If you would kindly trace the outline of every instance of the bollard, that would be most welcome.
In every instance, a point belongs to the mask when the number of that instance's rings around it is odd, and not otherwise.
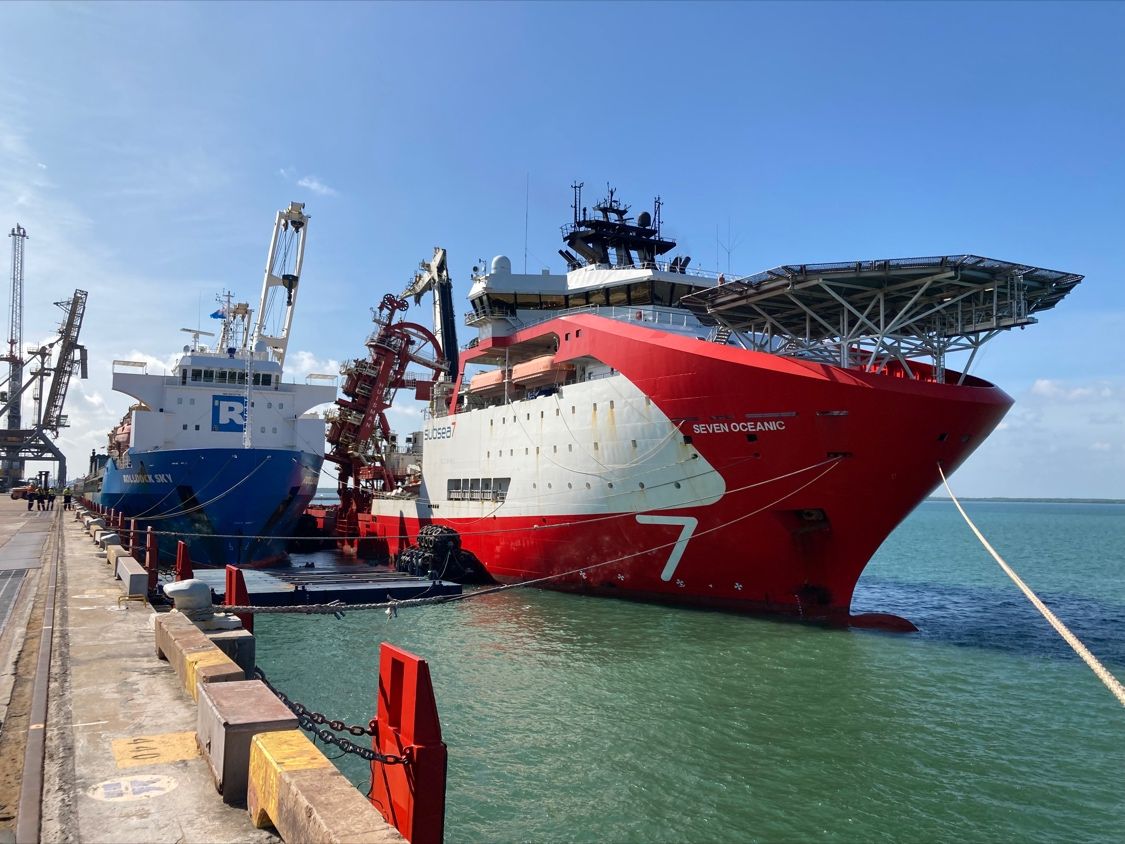
[[[186,543],[180,539],[177,545],[176,561],[175,566],[175,577],[176,581],[188,580],[193,578],[193,571],[191,562]]]
[[[225,606],[251,605],[243,571],[236,566],[228,564],[225,569],[226,576],[225,581],[224,602]],[[244,629],[253,634],[254,615],[250,613],[241,613],[236,615],[242,623]]]
[[[371,804],[413,844],[439,844],[443,841],[446,781],[447,749],[442,739],[437,707],[426,661],[385,641],[380,646],[379,685],[373,750],[384,755],[403,756],[410,760],[408,765],[389,764],[373,761],[371,767]]]
[[[148,575],[148,591],[151,593],[155,591],[158,583],[159,555],[158,542],[153,527],[147,527],[145,557],[145,564]]]

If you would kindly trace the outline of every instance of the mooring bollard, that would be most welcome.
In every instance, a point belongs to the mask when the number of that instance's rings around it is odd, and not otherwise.
[[[443,841],[446,782],[447,750],[442,738],[435,697],[426,661],[400,648],[385,642],[380,645],[379,685],[373,749],[380,754],[408,759],[408,764],[390,764],[374,760],[371,766],[371,804],[413,844],[439,844]]]
[[[176,581],[188,580],[193,578],[193,572],[191,560],[188,551],[186,543],[180,539],[177,545],[177,550],[175,568],[175,577]]]
[[[226,606],[251,605],[243,571],[239,567],[228,564],[225,569],[226,576],[225,581],[224,603]],[[240,619],[245,630],[252,633],[254,628],[254,615],[250,613],[235,614]]]

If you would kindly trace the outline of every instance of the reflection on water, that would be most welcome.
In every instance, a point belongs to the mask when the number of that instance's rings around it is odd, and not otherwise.
[[[429,659],[450,754],[447,833],[448,841],[541,841],[1018,840],[1102,839],[1125,823],[1119,785],[1125,766],[1119,706],[978,547],[949,505],[925,503],[882,548],[856,591],[856,611],[886,611],[910,618],[922,632],[910,635],[841,630],[532,590],[516,590],[398,614],[349,613],[344,619],[268,616],[259,621],[259,660],[274,683],[316,710],[364,724],[374,711],[377,645],[386,639]],[[1124,507],[971,503],[970,512],[1001,552],[1110,667],[1125,668]],[[350,758],[336,762],[366,789],[367,770]]]

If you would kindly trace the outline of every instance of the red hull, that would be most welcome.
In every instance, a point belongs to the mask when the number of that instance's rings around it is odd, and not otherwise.
[[[504,507],[486,519],[445,519],[412,500],[374,502],[375,514],[362,513],[336,528],[343,535],[366,537],[350,549],[366,556],[393,555],[415,541],[419,528],[430,523],[450,526],[461,534],[463,547],[477,556],[496,580],[511,583],[550,577],[542,586],[565,590],[744,611],[846,620],[854,587],[865,565],[886,537],[939,483],[938,464],[950,473],[982,442],[1011,406],[1011,399],[997,387],[971,377],[961,386],[833,367],[713,344],[582,314],[557,320],[503,339],[510,346],[546,333],[559,336],[558,362],[593,356],[626,377],[680,430],[686,444],[722,476],[726,492],[709,505],[585,515],[504,516]],[[743,420],[756,416],[784,419],[783,435],[748,433],[760,429]]]

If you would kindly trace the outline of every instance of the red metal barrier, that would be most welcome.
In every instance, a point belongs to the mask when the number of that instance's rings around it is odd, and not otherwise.
[[[151,526],[147,528],[145,550],[145,565],[148,575],[148,591],[151,593],[157,589],[158,583],[159,555],[158,542],[153,528]]]
[[[225,582],[224,605],[229,606],[246,606],[251,605],[243,571],[236,566],[228,564],[225,569]],[[236,614],[241,621],[245,630],[252,633],[254,624],[254,615],[250,613]]]
[[[178,540],[175,567],[175,580],[180,581],[193,578],[193,572],[191,560],[188,551],[186,543]]]
[[[443,840],[446,780],[447,750],[442,738],[436,702],[426,661],[385,641],[380,647],[379,685],[373,749],[381,754],[407,757],[409,764],[397,765],[372,762],[371,802],[383,815],[412,844],[439,844]]]

